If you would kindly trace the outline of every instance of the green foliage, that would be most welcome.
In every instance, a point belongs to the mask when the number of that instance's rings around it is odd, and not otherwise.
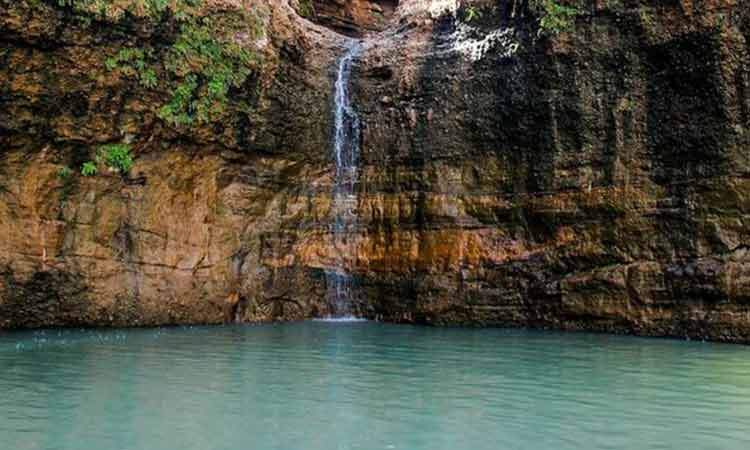
[[[111,71],[117,70],[125,76],[137,78],[142,86],[151,89],[156,87],[158,83],[157,76],[155,70],[147,65],[147,59],[153,59],[153,53],[150,49],[142,50],[144,49],[124,48],[119,51],[116,55],[105,60],[105,67]]]
[[[126,144],[110,144],[100,147],[97,157],[97,162],[103,162],[110,170],[121,173],[127,173],[132,168],[133,160],[130,150],[130,146]]]
[[[299,3],[298,12],[302,17],[309,18],[315,16],[315,11],[314,6],[311,0],[300,0]]]
[[[175,125],[190,125],[193,121],[193,116],[189,113],[192,109],[192,105],[195,91],[198,87],[198,82],[195,76],[191,74],[185,77],[185,80],[174,89],[171,100],[159,110],[159,117],[166,121]]]
[[[158,84],[158,79],[155,70],[151,68],[145,68],[139,75],[141,85],[147,88],[151,89],[155,88]]]
[[[158,110],[158,116],[171,125],[178,126],[207,123],[216,120],[224,113],[229,102],[228,94],[230,89],[242,86],[260,63],[259,56],[246,45],[263,36],[264,32],[260,19],[254,12],[243,10],[228,14],[220,13],[209,16],[194,16],[183,11],[182,15],[175,13],[179,24],[179,34],[173,44],[160,52],[147,48],[124,48],[104,62],[106,69],[117,72],[126,77],[136,79],[144,87],[150,89],[162,88],[170,91],[169,98]]]
[[[577,7],[571,6],[565,6],[560,4],[555,0],[533,0],[532,6],[542,15],[539,22],[540,26],[540,32],[550,34],[557,34],[567,31],[571,31],[575,25],[575,19],[581,12]]]
[[[67,166],[61,166],[57,172],[57,176],[61,183],[62,184],[60,194],[60,205],[63,209],[67,200],[71,194],[75,186],[75,180],[73,176],[73,171]]]
[[[168,122],[177,125],[185,125],[194,122],[205,123],[217,118],[225,110],[228,100],[227,95],[231,87],[240,87],[252,72],[254,64],[257,60],[256,55],[232,39],[222,39],[216,36],[216,31],[228,26],[231,30],[233,23],[221,23],[221,18],[203,18],[199,24],[183,24],[180,36],[171,49],[164,64],[166,69],[173,77],[182,79],[173,92],[172,98],[159,112],[159,117]]]
[[[72,170],[67,166],[63,166],[58,169],[57,174],[58,178],[64,182],[68,180],[72,175]]]
[[[99,164],[103,164],[111,171],[119,173],[127,173],[132,167],[134,162],[131,153],[130,145],[119,143],[117,144],[109,144],[99,147],[96,157],[94,161],[88,161],[83,164],[81,170],[81,174],[87,177],[96,175],[99,170]]]
[[[477,19],[481,18],[482,14],[477,7],[476,7],[472,5],[466,7],[464,15],[464,19],[466,22],[470,22],[476,19]]]
[[[95,163],[91,161],[90,161],[83,163],[81,170],[82,175],[87,177],[96,175],[98,173],[98,169]]]
[[[126,46],[104,61],[105,68],[124,77],[136,80],[143,88],[168,92],[165,103],[157,106],[157,115],[172,126],[186,126],[219,120],[229,104],[229,90],[243,85],[260,64],[260,58],[251,46],[266,33],[257,11],[242,5],[236,9],[202,8],[203,0],[28,0],[71,10],[79,21],[90,24],[93,19],[115,23],[128,16],[143,17],[159,20],[173,19],[177,24],[178,34],[169,46],[163,47],[153,44],[142,47]],[[300,6],[314,15],[312,0],[302,0]]]
[[[639,15],[641,22],[646,29],[653,29],[655,25],[655,20],[650,10],[645,7],[639,8]]]
[[[118,19],[126,13],[134,16],[145,17],[160,18],[163,14],[168,12],[179,13],[183,14],[187,11],[200,5],[201,0],[50,0],[59,7],[68,8],[80,13],[87,13],[99,19]]]

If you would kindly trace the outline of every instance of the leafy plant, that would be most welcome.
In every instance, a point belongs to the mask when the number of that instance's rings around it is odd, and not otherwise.
[[[97,162],[102,162],[112,171],[120,173],[126,173],[133,167],[133,159],[130,150],[130,146],[126,144],[110,144],[100,147],[97,157]]]
[[[100,18],[118,19],[126,13],[140,17],[145,17],[160,18],[162,15],[170,10],[175,13],[182,12],[198,6],[202,0],[52,0],[57,6],[72,9],[77,12],[92,14]]]
[[[158,79],[155,71],[151,68],[146,68],[141,72],[139,76],[141,85],[149,89],[155,88],[158,84]]]
[[[63,166],[58,169],[57,174],[58,178],[64,182],[68,180],[71,176],[72,174],[72,170],[67,166]]]
[[[117,54],[105,60],[105,67],[111,71],[118,71],[126,76],[138,78],[141,85],[147,88],[155,88],[158,83],[156,72],[152,67],[148,66],[147,59],[153,59],[153,52],[149,49],[123,48]]]
[[[577,7],[561,5],[555,0],[533,0],[533,7],[543,15],[539,21],[540,29],[540,33],[557,34],[567,31],[571,31],[574,27],[575,23],[575,19],[581,12]]]
[[[181,78],[181,81],[173,91],[171,99],[159,112],[159,117],[166,121],[175,125],[187,125],[194,122],[203,123],[216,119],[227,108],[229,88],[240,87],[249,77],[259,57],[229,37],[222,38],[214,32],[218,29],[231,29],[239,24],[221,23],[222,18],[204,18],[199,24],[186,23],[182,25],[180,35],[168,54],[164,64],[167,71],[175,78]],[[253,29],[254,36],[258,37],[259,30]]]
[[[229,102],[228,94],[230,89],[242,86],[257,67],[260,60],[256,52],[248,48],[246,39],[257,39],[263,36],[264,30],[258,16],[253,11],[244,10],[237,14],[217,14],[203,17],[186,14],[179,16],[179,34],[173,44],[159,53],[151,48],[124,48],[105,60],[106,69],[118,72],[126,77],[137,79],[141,85],[149,89],[155,89],[161,86],[170,90],[168,100],[158,110],[157,114],[163,120],[175,126],[185,126],[197,123],[205,123],[217,120],[225,110]]]
[[[639,11],[639,16],[642,24],[648,29],[652,29],[655,24],[655,20],[649,9],[643,6]]]
[[[61,209],[64,207],[75,186],[75,180],[73,176],[73,171],[67,166],[61,166],[57,172],[57,176],[61,183],[62,184],[60,194],[60,205]]]
[[[298,11],[301,16],[307,18],[315,16],[315,11],[314,6],[311,0],[300,0],[299,2]]]
[[[88,177],[96,175],[98,173],[98,169],[95,163],[91,161],[89,161],[82,164],[81,173],[84,176]]]
[[[470,22],[476,19],[477,19],[481,18],[482,14],[477,7],[476,7],[472,5],[466,7],[464,15],[464,19],[466,22]]]

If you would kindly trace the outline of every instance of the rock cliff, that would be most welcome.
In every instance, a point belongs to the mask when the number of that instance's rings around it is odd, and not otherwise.
[[[423,0],[379,1],[141,0],[0,1],[0,327],[116,326],[304,319],[329,313],[325,271],[342,261],[356,281],[355,309],[365,317],[400,322],[541,327],[750,342],[750,9],[744,0],[580,1],[562,23],[545,22],[539,1]],[[344,248],[332,245],[331,224],[333,71],[349,36],[364,40],[350,86],[362,124],[360,168],[357,186],[357,225]],[[90,177],[79,170],[106,145],[128,145],[134,164],[126,173],[101,168]]]

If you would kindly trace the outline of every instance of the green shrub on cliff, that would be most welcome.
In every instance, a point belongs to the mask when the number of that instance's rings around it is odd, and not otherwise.
[[[480,11],[476,6],[470,5],[465,8],[464,17],[465,22],[470,22],[476,19],[478,19],[482,17],[482,13]]]
[[[133,160],[130,150],[130,146],[126,144],[110,144],[100,147],[97,157],[97,162],[102,162],[112,171],[120,173],[127,173],[132,168]]]
[[[124,75],[131,77],[137,77],[141,85],[149,89],[157,87],[158,79],[155,70],[147,65],[147,59],[153,59],[153,52],[149,49],[140,49],[126,48],[119,51],[116,55],[105,60],[105,66],[109,71],[118,70]]]
[[[197,78],[192,74],[186,76],[184,80],[174,89],[170,101],[161,108],[158,113],[159,117],[166,121],[175,125],[189,125],[193,122],[194,118],[191,113],[194,95],[196,90],[199,87]]]
[[[87,177],[95,175],[98,173],[98,169],[95,163],[91,161],[90,161],[83,163],[81,170],[82,175]]]
[[[224,113],[229,102],[228,94],[230,89],[242,86],[253,72],[259,68],[260,58],[251,46],[265,34],[260,17],[254,12],[243,8],[232,12],[223,11],[204,16],[191,9],[173,11],[179,25],[179,32],[171,45],[161,49],[125,47],[105,60],[105,69],[117,72],[126,77],[137,79],[141,85],[149,89],[161,89],[170,91],[168,99],[156,112],[161,119],[174,126],[185,126],[215,121]],[[156,11],[162,11],[170,4],[165,0],[159,0]]]
[[[540,33],[552,34],[556,34],[574,29],[576,16],[581,13],[578,7],[562,5],[557,0],[533,0],[531,3],[532,8],[542,16],[539,21]]]
[[[98,174],[100,164],[104,165],[112,172],[124,174],[130,171],[134,163],[130,146],[126,144],[119,143],[117,144],[109,144],[99,147],[94,161],[88,161],[82,164],[81,174],[88,177]]]
[[[73,176],[73,171],[67,166],[63,166],[58,169],[57,174],[58,179],[61,183],[60,198],[60,202],[61,208],[64,207],[65,203],[71,194],[75,186],[75,180]]]
[[[183,13],[200,5],[201,0],[48,0],[60,7],[69,8],[77,12],[91,14],[99,18],[118,19],[124,15],[128,14],[139,17],[146,17],[159,18],[163,14],[167,12],[178,13]]]
[[[300,0],[298,4],[298,12],[302,17],[309,18],[315,16],[315,9],[312,0]]]
[[[252,16],[250,27],[229,17],[203,17],[198,23],[186,23],[182,25],[180,35],[167,54],[164,67],[171,78],[176,81],[176,86],[169,102],[159,110],[159,117],[168,122],[177,125],[187,125],[194,122],[203,123],[216,119],[224,112],[228,102],[229,89],[241,87],[259,63],[259,57],[235,39],[235,34],[244,32],[252,39],[258,39],[262,34],[262,30],[252,23],[258,19]]]
[[[124,77],[137,80],[143,88],[167,93],[164,103],[155,105],[158,118],[176,127],[207,123],[219,120],[229,106],[229,89],[242,87],[252,73],[259,69],[261,59],[253,47],[265,34],[261,18],[257,11],[248,7],[249,3],[243,2],[232,8],[219,8],[204,0],[29,0],[70,10],[83,24],[89,24],[94,19],[112,23],[119,23],[132,17],[151,18],[154,22],[167,20],[176,26],[177,33],[159,42],[149,42],[145,45],[133,46],[132,40],[104,61],[105,68]]]
[[[67,166],[63,166],[58,169],[57,174],[58,178],[62,181],[64,182],[70,178],[72,174],[72,170]]]

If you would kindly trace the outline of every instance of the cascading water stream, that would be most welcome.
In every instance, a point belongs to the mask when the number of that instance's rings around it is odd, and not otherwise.
[[[357,226],[357,198],[355,190],[358,174],[358,164],[360,137],[360,124],[358,116],[351,103],[349,88],[350,78],[353,63],[361,48],[359,41],[350,41],[347,45],[347,50],[339,61],[336,76],[334,102],[334,120],[335,128],[333,140],[333,151],[335,162],[335,175],[333,184],[332,221],[333,242],[336,253],[336,267],[326,272],[329,302],[332,309],[332,318],[353,318],[354,281],[346,269],[346,261],[352,257],[353,247],[350,238]]]

